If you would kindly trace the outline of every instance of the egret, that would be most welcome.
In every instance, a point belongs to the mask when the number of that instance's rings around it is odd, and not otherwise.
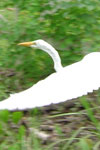
[[[22,92],[15,94],[11,94],[9,98],[5,100],[0,102],[0,110],[6,109],[9,110],[22,110],[31,109],[35,107],[39,107],[48,105],[52,103],[58,103],[73,99],[87,94],[93,91],[93,90],[97,90],[100,86],[100,52],[93,52],[89,54],[88,54],[80,61],[65,67],[62,66],[61,61],[61,60],[57,51],[49,44],[43,40],[34,40],[36,41],[28,42],[24,42],[19,44],[19,45],[24,46],[28,46],[32,48],[37,48],[42,50],[48,53],[51,57],[53,59],[55,72],[50,75],[45,79],[40,81],[34,85],[30,88]]]

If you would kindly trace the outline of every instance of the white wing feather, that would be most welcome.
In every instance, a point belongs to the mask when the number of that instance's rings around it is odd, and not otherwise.
[[[52,74],[45,79],[41,81],[40,81],[32,87],[20,93],[11,95],[9,98],[1,102],[0,103],[0,110],[4,109],[13,110],[21,110],[30,109],[35,107],[39,107],[51,104],[52,103],[57,103],[61,102],[75,98],[79,97],[93,91],[93,90],[97,90],[100,86],[100,54],[99,52],[95,52],[85,56],[83,60],[79,62],[73,64],[63,68],[61,71]]]

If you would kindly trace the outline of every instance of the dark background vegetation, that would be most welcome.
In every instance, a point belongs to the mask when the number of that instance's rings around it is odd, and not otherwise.
[[[99,51],[100,47],[100,0],[0,0],[0,101],[8,97],[10,93],[14,93],[25,90],[30,87],[39,80],[43,79],[53,72],[54,72],[52,59],[44,52],[40,50],[36,49],[26,48],[16,45],[21,42],[30,41],[41,39],[45,40],[54,46],[59,53],[62,61],[63,66],[69,65],[82,59],[84,55],[94,51]],[[0,119],[4,121],[0,126],[0,132],[4,136],[0,136],[1,150],[13,150],[21,150],[26,148],[26,150],[31,150],[31,148],[35,150],[42,150],[40,143],[35,137],[34,145],[32,148],[32,141],[27,147],[21,146],[28,140],[24,138],[21,142],[23,135],[25,138],[25,134],[23,126],[25,122],[21,124],[21,127],[18,126],[18,133],[14,138],[15,132],[10,132],[12,127],[11,123],[9,128],[4,123],[8,124],[9,117],[9,113],[6,111]],[[79,145],[76,144],[76,149],[88,150],[92,150],[93,142],[91,139],[80,138]],[[66,150],[70,145],[75,137],[74,135],[69,139],[69,143],[63,147],[50,145],[52,147],[49,149],[59,149]],[[17,123],[23,115],[19,112],[15,112],[17,113],[12,114],[12,122]],[[91,111],[88,111],[88,115],[93,124],[98,125],[94,118]],[[100,135],[95,138],[95,140],[97,143],[94,150],[98,150],[95,148],[98,148]],[[60,135],[61,140],[62,138],[61,129],[56,125],[56,130]],[[74,150],[74,146],[67,149],[73,150]],[[68,127],[67,135],[71,131]],[[2,141],[1,139],[5,138],[6,136],[6,141]],[[1,128],[5,125],[5,131]],[[32,139],[34,137],[31,134],[30,138]],[[87,123],[82,125],[86,127]],[[73,118],[72,117],[72,121],[77,119]],[[83,120],[78,119],[83,122],[84,122],[84,118]],[[34,123],[36,127],[38,123]],[[75,130],[72,129],[72,134]],[[85,103],[86,109],[88,108]],[[95,132],[93,128],[92,132]],[[91,134],[88,130],[89,135]],[[62,143],[61,141],[57,143]]]

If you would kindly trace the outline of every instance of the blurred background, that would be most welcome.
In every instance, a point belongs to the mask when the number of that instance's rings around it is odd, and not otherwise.
[[[9,94],[21,91],[30,87],[39,80],[43,79],[53,72],[54,72],[53,66],[53,62],[49,56],[44,51],[34,49],[21,47],[16,44],[26,41],[31,41],[39,39],[43,39],[53,45],[59,53],[62,61],[63,66],[65,66],[78,61],[82,59],[85,54],[95,51],[99,51],[100,47],[100,4],[99,0],[75,0],[77,1],[69,0],[20,0],[4,0],[0,2],[0,98],[1,100],[9,96]]]
[[[32,86],[37,82],[45,78],[49,75],[54,72],[53,62],[49,55],[41,50],[18,46],[18,43],[27,41],[31,41],[39,39],[43,39],[52,45],[58,52],[61,58],[63,66],[66,66],[80,60],[87,54],[96,51],[100,51],[100,0],[0,0],[0,100],[7,98],[10,94],[19,92],[24,90]],[[21,111],[16,112],[0,111],[0,149],[5,150],[75,150],[100,150],[100,91],[95,91],[94,93],[90,94],[86,97],[78,98],[80,99],[64,102],[63,104],[53,105],[28,111],[20,112]]]

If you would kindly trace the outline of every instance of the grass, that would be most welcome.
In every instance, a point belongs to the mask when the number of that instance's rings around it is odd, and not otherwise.
[[[79,149],[84,150],[99,150],[100,148],[100,120],[99,115],[100,113],[99,106],[98,106],[100,102],[98,97],[96,95],[95,100],[96,101],[89,101],[86,99],[91,99],[83,96],[80,100],[80,101],[76,107],[78,110],[83,105],[84,109],[74,112],[70,109],[70,113],[59,112],[59,105],[57,106],[58,110],[59,113],[57,114],[52,115],[52,111],[48,113],[49,112],[42,112],[41,110],[35,109],[30,111],[24,112],[18,112],[0,111],[0,149],[7,150],[42,150],[44,149],[49,150],[53,149],[54,150],[58,149],[59,150],[75,150]],[[38,129],[36,130],[40,133],[44,133],[50,135],[49,139],[44,140],[44,139],[35,134],[34,129]],[[41,128],[42,125],[45,128]],[[52,127],[52,130],[48,129]]]

